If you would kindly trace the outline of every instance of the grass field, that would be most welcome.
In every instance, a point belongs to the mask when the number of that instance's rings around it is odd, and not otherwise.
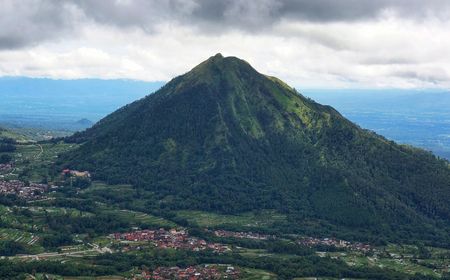
[[[194,223],[202,227],[223,227],[225,226],[243,228],[264,228],[269,226],[276,222],[282,221],[286,219],[286,217],[273,211],[262,211],[259,213],[246,213],[239,215],[224,215],[199,211],[176,211],[177,216],[185,219],[189,221],[190,223]]]
[[[128,210],[118,209],[106,209],[102,212],[112,214],[116,216],[124,219],[130,221],[133,226],[148,225],[148,226],[157,227],[174,228],[178,227],[177,224],[159,217],[152,215],[140,212]]]
[[[240,268],[241,270],[241,278],[239,279],[248,280],[272,280],[277,279],[275,274],[262,270],[247,268]]]
[[[256,249],[240,248],[238,251],[240,255],[245,256],[243,257],[257,258],[271,256],[275,255],[273,254],[268,252],[267,250],[263,249]],[[278,254],[277,256],[279,256]]]
[[[82,193],[93,193],[105,191],[112,192],[116,192],[125,193],[133,190],[133,186],[125,184],[117,185],[109,185],[105,183],[98,181],[93,181],[91,185],[86,189],[83,190]]]
[[[118,185],[110,185],[97,181],[93,181],[89,187],[81,191],[84,198],[94,198],[100,201],[104,201],[109,203],[110,205],[109,201],[117,202],[128,201],[132,200],[136,191],[131,185],[122,184]]]

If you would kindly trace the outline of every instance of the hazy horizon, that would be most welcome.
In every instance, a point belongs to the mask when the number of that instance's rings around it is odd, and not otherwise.
[[[0,125],[12,127],[24,127],[73,131],[81,130],[87,127],[86,124],[78,124],[78,120],[85,119],[96,122],[110,113],[123,106],[150,94],[163,86],[166,82],[150,82],[119,79],[106,80],[100,79],[77,79],[73,80],[18,77],[2,78],[0,80],[0,93],[3,97],[3,101],[0,105]],[[412,145],[433,151],[437,155],[450,159],[450,114],[447,109],[450,105],[450,91],[430,89],[415,90],[395,89],[304,89],[294,85],[300,93],[320,103],[332,106],[349,119],[364,128],[372,130],[392,140],[402,143]]]

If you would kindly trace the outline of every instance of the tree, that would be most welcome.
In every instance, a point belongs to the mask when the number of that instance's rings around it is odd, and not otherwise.
[[[12,156],[7,154],[2,154],[0,157],[0,164],[4,164],[8,163],[12,161]]]

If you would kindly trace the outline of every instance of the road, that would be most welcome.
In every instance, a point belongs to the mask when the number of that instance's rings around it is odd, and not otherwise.
[[[40,148],[40,152],[35,156],[35,159],[39,158],[43,153],[44,151],[43,146],[40,144],[35,144]]]
[[[31,255],[21,255],[9,257],[11,259],[17,258],[22,259],[34,259],[38,260],[41,258],[57,257],[62,256],[82,257],[84,255],[88,253],[96,253],[101,254],[108,253],[112,253],[111,249],[107,247],[100,247],[96,244],[93,244],[89,243],[87,244],[93,248],[91,249],[78,251],[70,252],[64,252],[60,253],[56,252],[48,252],[39,254]]]
[[[32,255],[21,255],[10,257],[9,258],[15,259],[13,258],[25,259],[29,258],[34,259],[47,258],[51,257],[66,256],[75,256],[88,253],[91,252],[98,252],[98,251],[94,249],[90,249],[90,250],[77,251],[73,252],[62,253],[52,252],[38,254]]]

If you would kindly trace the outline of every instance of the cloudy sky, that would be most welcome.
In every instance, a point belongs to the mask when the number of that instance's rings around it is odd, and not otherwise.
[[[76,0],[72,1],[46,0],[0,0],[0,76],[48,77],[62,79],[93,78],[121,78],[151,81],[166,81],[176,75],[184,73],[203,60],[219,52],[226,56],[231,55],[245,59],[261,72],[280,77],[296,87],[304,88],[450,88],[450,0],[222,0]]]

